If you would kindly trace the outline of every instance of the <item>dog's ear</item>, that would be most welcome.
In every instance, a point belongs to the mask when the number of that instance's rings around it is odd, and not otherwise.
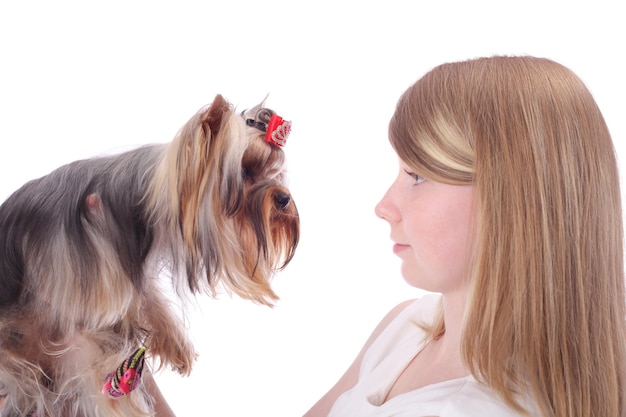
[[[206,112],[203,114],[202,121],[203,125],[208,126],[212,135],[214,135],[219,131],[224,115],[232,109],[231,104],[225,100],[222,95],[218,94],[216,96]]]

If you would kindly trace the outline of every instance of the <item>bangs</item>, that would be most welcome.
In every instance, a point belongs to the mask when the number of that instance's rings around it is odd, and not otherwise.
[[[435,181],[455,185],[463,185],[472,183],[474,175],[474,151],[466,134],[461,134],[462,130],[453,115],[444,115],[442,110],[435,107],[436,101],[432,100],[418,88],[408,90],[399,101],[389,124],[388,136],[392,146],[402,161],[422,175]]]

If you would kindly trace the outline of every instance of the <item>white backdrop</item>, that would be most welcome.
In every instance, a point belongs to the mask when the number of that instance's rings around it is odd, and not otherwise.
[[[201,356],[192,375],[186,379],[165,370],[156,377],[177,415],[248,415],[301,416],[343,373],[379,319],[396,303],[420,294],[401,280],[398,260],[392,255],[387,225],[373,215],[374,206],[396,173],[396,159],[386,139],[387,123],[399,95],[422,74],[442,62],[498,54],[530,54],[554,59],[577,71],[595,95],[612,132],[621,160],[626,158],[623,100],[626,95],[623,54],[626,31],[618,2],[599,0],[595,2],[530,0],[523,3],[496,1],[302,1],[112,1],[104,2],[32,0],[0,3],[0,201],[25,182],[73,160],[153,142],[167,142],[195,111],[221,93],[240,109],[254,105],[270,92],[268,104],[294,125],[286,150],[289,160],[290,184],[302,218],[302,240],[294,261],[273,281],[281,299],[273,310],[226,297],[214,301],[203,297],[189,314],[191,330]]]

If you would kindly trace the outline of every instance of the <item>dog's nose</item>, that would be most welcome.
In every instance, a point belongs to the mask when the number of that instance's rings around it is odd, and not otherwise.
[[[274,196],[274,200],[277,208],[281,209],[285,209],[287,208],[289,204],[291,199],[290,195],[282,192],[279,192]]]

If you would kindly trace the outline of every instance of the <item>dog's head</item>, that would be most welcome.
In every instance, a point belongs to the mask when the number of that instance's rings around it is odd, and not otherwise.
[[[201,110],[180,130],[169,151],[168,173],[170,207],[176,213],[177,225],[182,235],[183,248],[177,257],[184,260],[184,267],[191,290],[198,290],[208,281],[210,291],[214,292],[219,282],[228,290],[244,298],[270,305],[277,297],[270,287],[270,280],[275,272],[285,267],[293,257],[299,238],[299,218],[297,209],[286,183],[284,145],[290,130],[290,123],[284,121],[262,103],[249,110],[239,113],[219,94],[211,105]]]

